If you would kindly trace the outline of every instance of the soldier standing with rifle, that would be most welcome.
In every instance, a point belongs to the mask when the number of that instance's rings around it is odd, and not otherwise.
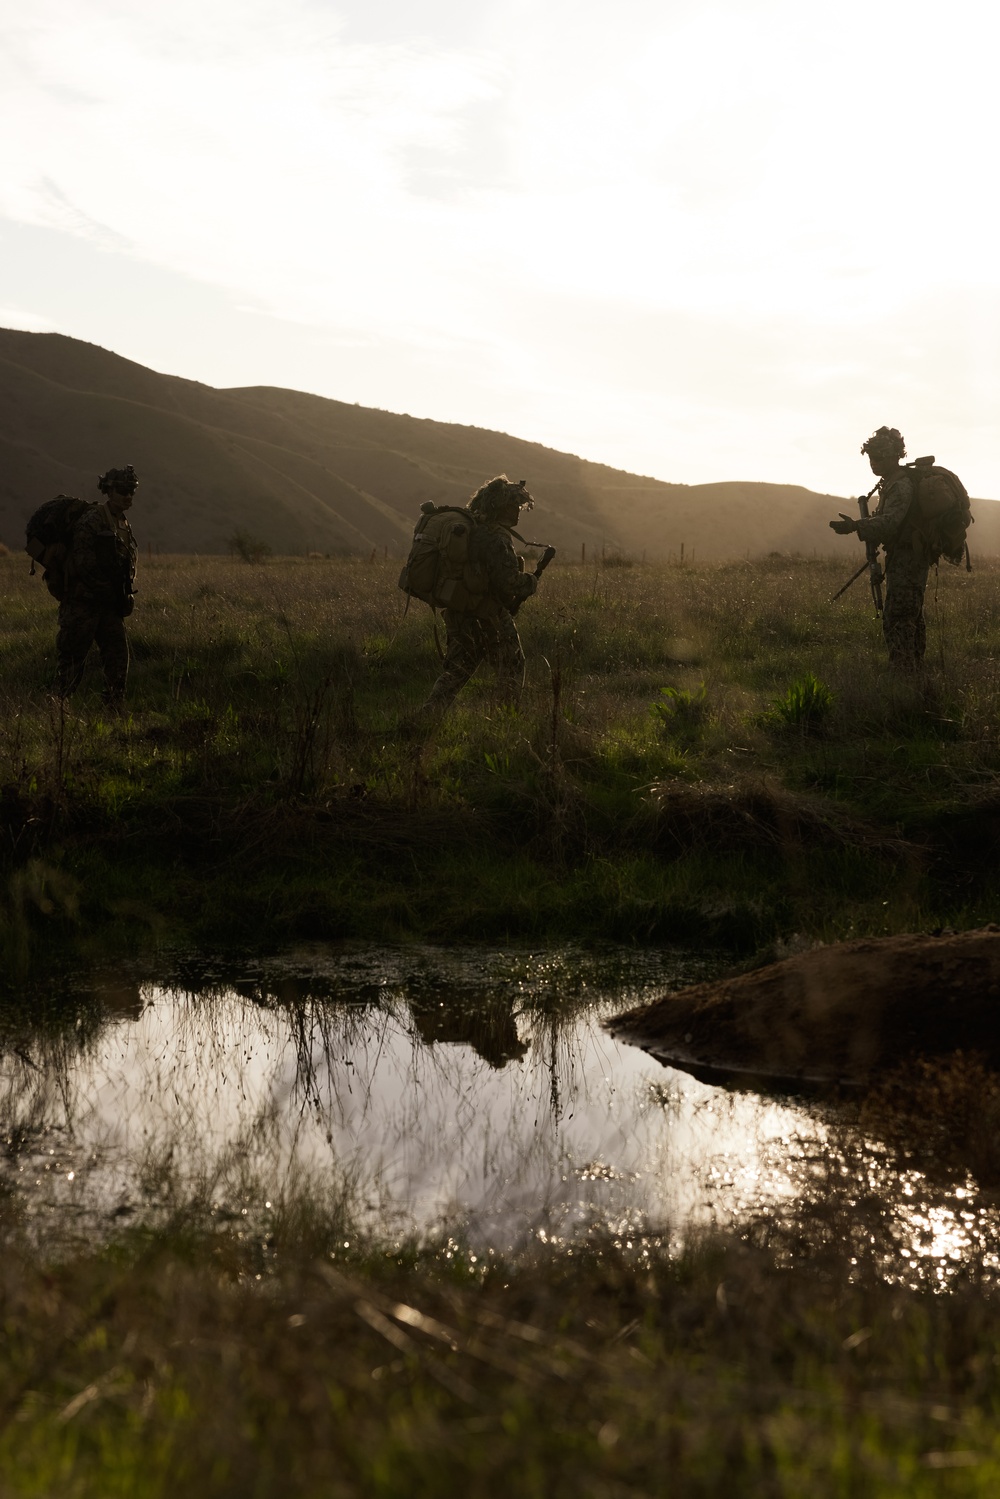
[[[66,582],[59,613],[57,648],[60,697],[68,697],[80,683],[89,649],[97,643],[105,679],[104,701],[115,710],[122,706],[130,661],[124,619],[132,613],[137,546],[125,513],[131,507],[138,482],[133,466],[111,469],[98,478],[98,488],[105,497],[104,502],[89,506],[74,526],[64,567]]]
[[[861,446],[862,455],[867,455],[872,472],[879,478],[870,494],[859,499],[860,519],[844,515],[829,524],[840,535],[855,533],[866,543],[867,561],[851,580],[868,570],[876,613],[881,616],[890,665],[903,672],[915,672],[923,662],[926,640],[923,603],[931,557],[925,537],[915,522],[918,518],[912,514],[915,495],[913,478],[900,464],[907,452],[899,430],[882,426]],[[869,500],[877,491],[878,501],[874,515],[869,515]],[[884,574],[878,556],[880,544],[884,547],[885,569]],[[882,599],[883,577],[886,587],[884,609]]]
[[[555,554],[555,548],[547,547],[533,574],[523,572],[523,559],[514,552],[512,536],[522,541],[515,530],[522,509],[534,505],[524,480],[516,484],[501,474],[479,488],[465,508],[475,522],[468,540],[468,564],[481,571],[486,591],[469,609],[444,608],[446,643],[442,671],[417,717],[434,717],[445,710],[484,661],[495,667],[502,694],[513,704],[518,701],[523,683],[525,660],[514,619],[522,603],[536,592],[540,576]]]

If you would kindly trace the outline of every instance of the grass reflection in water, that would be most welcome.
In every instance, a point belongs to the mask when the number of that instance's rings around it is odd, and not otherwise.
[[[998,1478],[994,1287],[998,1243],[989,1149],[975,1145],[975,1117],[990,1119],[990,1079],[974,1058],[915,1070],[865,1100],[779,1099],[715,1088],[614,1044],[598,1022],[626,999],[691,976],[684,963],[666,956],[598,963],[573,955],[437,953],[318,955],[253,971],[180,964],[167,982],[122,984],[6,1011],[2,1076],[7,1197],[0,1203],[4,1340],[0,1361],[0,1473],[18,1476],[11,1493],[150,1494],[437,1494],[661,1492],[667,1468],[673,1494],[986,1494]]]
[[[708,1228],[781,1236],[785,1253],[823,1254],[825,1244],[852,1245],[852,1261],[873,1257],[885,1277],[945,1284],[973,1257],[982,1268],[995,1266],[993,1210],[962,1161],[933,1148],[901,1105],[919,1089],[896,1084],[866,1100],[781,1099],[709,1086],[612,1040],[600,1024],[630,994],[686,980],[693,962],[679,957],[586,960],[574,952],[493,954],[416,950],[279,961],[244,974],[183,973],[170,984],[110,985],[56,1008],[48,1025],[9,1035],[2,1078],[7,1182],[34,1237],[106,1236],[126,1219],[160,1225],[191,1204],[267,1238],[275,1204],[307,1192],[336,1197],[358,1234],[399,1244],[455,1237],[474,1251],[518,1253],[535,1240],[566,1247],[594,1235],[639,1253],[653,1244],[674,1251]]]

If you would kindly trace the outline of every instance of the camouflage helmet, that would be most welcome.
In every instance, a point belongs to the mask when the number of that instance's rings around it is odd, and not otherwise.
[[[860,451],[864,455],[900,460],[906,456],[905,442],[898,429],[882,426],[863,444]]]
[[[468,501],[466,509],[481,519],[492,520],[498,512],[508,508],[529,509],[533,507],[533,500],[527,489],[527,481],[523,479],[516,483],[509,480],[504,473],[495,477],[479,488]]]
[[[116,492],[123,494],[133,495],[138,485],[138,477],[133,466],[129,464],[119,468],[111,468],[104,474],[98,477],[97,484],[100,491],[107,495]]]

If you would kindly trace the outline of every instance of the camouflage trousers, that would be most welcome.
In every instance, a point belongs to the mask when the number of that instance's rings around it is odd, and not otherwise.
[[[929,564],[922,552],[908,546],[888,548],[885,557],[886,592],[883,616],[883,632],[889,655],[890,665],[907,671],[916,670],[923,661],[926,645],[926,630],[923,609]]]
[[[80,684],[90,647],[96,643],[100,655],[105,681],[104,699],[111,704],[120,704],[124,697],[128,673],[129,655],[126,631],[122,618],[90,600],[65,600],[59,607],[57,642],[58,679],[60,696],[69,697]]]
[[[523,684],[525,661],[514,619],[507,610],[502,610],[494,617],[484,619],[471,614],[445,610],[444,617],[447,634],[447,641],[442,670],[424,706],[425,711],[442,710],[449,706],[460,690],[484,662],[493,666],[497,674],[499,691],[506,701],[517,703]]]

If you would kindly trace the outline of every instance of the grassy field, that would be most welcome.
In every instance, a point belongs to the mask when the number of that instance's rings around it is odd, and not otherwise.
[[[55,607],[19,558],[2,559],[4,644],[0,670],[0,936],[7,987],[56,960],[75,964],[161,943],[272,945],[299,938],[617,937],[645,944],[677,938],[744,958],[795,939],[987,922],[1000,910],[995,859],[1000,569],[931,577],[927,680],[894,683],[861,585],[837,606],[826,602],[854,560],[839,566],[784,558],[720,567],[554,567],[520,619],[530,669],[520,710],[498,706],[485,678],[426,740],[399,731],[436,674],[428,611],[403,612],[392,569],[379,562],[152,558],[140,575],[128,715],[106,716],[95,675],[65,715],[51,695]],[[305,1495],[548,1495],[987,1496],[1000,1483],[1000,1321],[995,1294],[998,1088],[977,1061],[890,1079],[781,1215],[692,1243],[677,1257],[656,1241],[544,1245],[517,1259],[475,1256],[459,1241],[402,1245],[359,1232],[347,1188],[307,1181],[245,1223],[216,1212],[214,1187],[178,1198],[161,1226],[119,1231],[106,1244],[40,1250],[13,1197],[0,1203],[0,1494],[16,1496]],[[977,1173],[975,1226],[945,1290],[905,1264],[860,1142],[874,1140],[942,1181]]]
[[[529,674],[518,712],[497,703],[489,676],[473,682],[440,728],[415,742],[399,726],[425,695],[438,669],[430,612],[419,605],[404,616],[393,563],[289,558],[257,566],[216,558],[153,558],[145,563],[130,631],[134,657],[126,717],[102,711],[97,665],[65,714],[53,695],[55,605],[18,557],[0,559],[4,648],[0,670],[0,817],[4,948],[9,964],[42,947],[158,939],[267,942],[347,936],[386,939],[567,935],[715,943],[746,954],[796,934],[821,937],[983,922],[1000,910],[995,868],[1000,570],[944,571],[928,588],[928,675],[919,686],[892,680],[863,582],[836,606],[827,600],[855,559],[846,548],[844,566],[787,557],[703,569],[647,566],[553,567],[520,618]]]

